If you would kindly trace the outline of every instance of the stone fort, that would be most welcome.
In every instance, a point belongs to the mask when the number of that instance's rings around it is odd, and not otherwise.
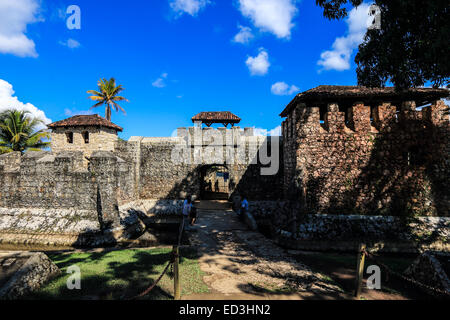
[[[128,224],[130,208],[138,207],[148,215],[178,214],[181,200],[189,194],[203,200],[215,193],[231,200],[239,194],[245,194],[251,202],[251,210],[258,222],[282,232],[290,239],[324,237],[330,233],[330,227],[314,229],[325,224],[339,226],[331,233],[341,237],[354,225],[338,222],[349,216],[363,228],[367,221],[374,221],[380,230],[392,220],[416,216],[425,226],[426,232],[432,227],[448,245],[450,197],[450,132],[448,108],[441,99],[449,96],[447,89],[420,88],[397,92],[392,88],[368,88],[356,86],[320,86],[299,94],[282,110],[282,137],[255,136],[252,129],[235,126],[241,119],[228,112],[202,113],[192,118],[195,126],[187,128],[178,128],[176,137],[132,137],[127,141],[118,138],[121,127],[97,115],[81,115],[53,123],[48,126],[52,131],[51,151],[4,154],[0,156],[0,234],[54,234],[76,234],[123,227]],[[216,172],[218,189],[211,185],[211,171]],[[224,123],[225,127],[216,129],[210,127],[212,123]],[[367,227],[373,232],[373,225]]]

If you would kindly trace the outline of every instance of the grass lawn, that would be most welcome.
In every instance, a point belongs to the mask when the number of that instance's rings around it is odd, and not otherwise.
[[[140,293],[156,280],[165,267],[171,256],[171,248],[158,248],[154,249],[129,249],[95,252],[57,253],[46,253],[61,270],[62,274],[31,295],[27,299],[128,299]],[[182,291],[182,295],[208,292],[208,288],[202,281],[203,273],[200,269],[193,250],[182,248],[180,252],[180,275]],[[169,273],[164,276],[156,287],[146,296],[140,299],[173,299],[173,279],[171,279],[171,267]],[[66,269],[72,265],[77,265],[81,272],[81,289],[69,290],[66,285],[69,275]]]

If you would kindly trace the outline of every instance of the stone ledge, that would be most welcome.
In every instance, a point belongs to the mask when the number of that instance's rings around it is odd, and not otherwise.
[[[419,244],[431,244],[435,242],[441,242],[450,245],[450,217],[420,217],[405,219],[392,216],[375,216],[353,215],[325,215],[317,214],[315,215],[305,215],[298,220],[298,231],[294,238],[301,240],[336,241],[370,241],[374,242],[381,241],[406,242],[413,242]]]
[[[285,248],[297,250],[318,251],[329,251],[352,252],[357,252],[361,241],[325,241],[297,240],[281,236],[277,236],[274,240],[278,245]],[[437,242],[425,245],[419,245],[413,242],[403,242],[387,241],[385,242],[365,242],[369,251],[376,252],[389,252],[394,253],[398,252],[405,253],[416,253],[429,250],[443,252],[450,252],[450,244],[441,242]]]

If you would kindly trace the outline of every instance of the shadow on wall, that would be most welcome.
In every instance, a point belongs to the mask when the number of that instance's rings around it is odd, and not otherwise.
[[[345,163],[344,167],[336,158],[334,165],[327,168],[327,174],[314,177],[311,172],[305,180],[305,194],[297,187],[296,196],[291,194],[291,198],[301,199],[302,212],[338,214],[355,214],[390,215],[402,217],[425,216],[449,216],[450,206],[449,129],[448,121],[430,121],[432,109],[425,109],[421,112],[415,110],[415,108],[404,108],[399,112],[390,114],[390,118],[375,124],[379,133],[369,133],[361,139],[368,139],[367,143],[358,143],[355,151],[350,140],[344,141],[343,145],[344,154],[336,154],[345,158],[348,151],[355,164]],[[329,192],[330,181],[339,188]],[[355,154],[367,155],[355,158]]]
[[[283,162],[282,141],[269,136],[264,141],[262,145],[266,145],[267,149],[263,150],[264,148],[260,147],[255,157],[251,160],[251,164],[247,165],[243,171],[242,175],[238,181],[234,183],[232,191],[230,194],[230,200],[243,194],[246,196],[249,201],[254,200],[279,200],[283,198],[282,182],[283,166]],[[264,174],[263,169],[271,167],[279,169],[272,174]],[[279,142],[278,150],[278,154],[271,154],[272,144]],[[267,160],[262,159],[262,155],[272,161],[268,164],[266,164]],[[266,151],[267,150],[267,155],[265,155]]]
[[[263,164],[260,157],[261,147],[256,156],[251,163],[255,162],[255,164],[219,163],[204,164],[193,166],[189,169],[187,174],[179,182],[174,182],[170,190],[163,195],[160,199],[183,199],[188,195],[195,196],[198,200],[202,196],[201,192],[204,187],[202,180],[204,174],[207,169],[215,166],[224,167],[229,174],[228,193],[230,199],[242,193],[246,194],[250,200],[282,199],[282,183],[281,178],[283,171],[283,165],[282,152],[278,152],[281,158],[277,159],[276,158],[271,161],[278,161],[278,171],[273,175],[261,175],[261,168],[268,167],[272,164]],[[267,157],[271,157],[270,151],[271,149],[271,139],[268,139],[268,153]],[[184,171],[186,171],[186,166],[182,166]],[[176,167],[172,170],[177,170]]]

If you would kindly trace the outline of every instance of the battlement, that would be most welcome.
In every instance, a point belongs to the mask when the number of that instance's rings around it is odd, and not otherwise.
[[[65,151],[53,153],[48,151],[29,151],[22,155],[19,151],[0,155],[0,173],[10,173],[19,172],[28,175],[46,175],[78,173],[88,173],[92,168],[96,168],[96,171],[102,171],[120,172],[127,171],[127,165],[125,161],[108,151],[94,151],[90,157],[87,159],[82,151]],[[84,164],[88,159],[89,167]]]
[[[180,138],[187,139],[188,144],[194,146],[219,145],[238,145],[242,143],[242,140],[247,138],[247,141],[251,141],[248,138],[254,137],[255,139],[253,128],[244,128],[242,129],[238,126],[232,127],[231,129],[223,128],[225,127],[216,129],[209,127],[203,128],[195,126],[196,127],[182,127],[177,129],[177,137]]]
[[[303,103],[298,104],[288,115],[282,124],[283,137],[289,138],[293,136],[295,132],[300,136],[323,133],[375,133],[386,129],[397,124],[405,123],[412,120],[419,121],[423,121],[436,127],[447,126],[449,123],[449,118],[446,112],[448,108],[442,100],[436,100],[431,105],[423,107],[421,110],[416,110],[416,103],[413,101],[404,101],[398,107],[386,102],[373,106],[366,105],[360,101],[345,109],[340,107],[338,103],[328,103],[326,111],[322,113],[319,107],[313,106],[309,106]]]
[[[338,212],[357,208],[362,212],[375,212],[379,210],[398,214],[399,211],[417,214],[447,214],[450,207],[450,200],[448,194],[443,193],[433,198],[429,184],[434,184],[437,190],[448,190],[448,158],[450,126],[448,108],[442,100],[435,100],[430,104],[423,101],[406,100],[393,102],[368,99],[365,103],[342,98],[339,103],[317,99],[317,104],[310,101],[300,103],[288,109],[287,118],[282,122],[284,166],[284,188],[286,197],[294,191],[301,195],[300,200],[313,212]]]

